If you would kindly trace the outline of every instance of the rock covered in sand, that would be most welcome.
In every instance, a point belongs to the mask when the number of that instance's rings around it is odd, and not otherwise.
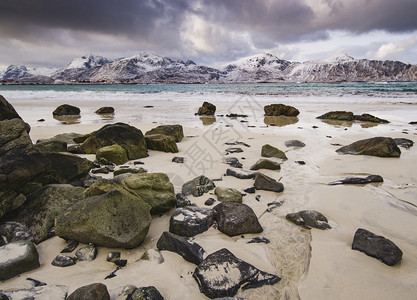
[[[213,219],[214,213],[212,209],[205,208],[201,208],[196,206],[189,206],[185,207],[176,209],[171,216],[170,221],[169,232],[182,236],[192,237],[209,229],[213,223]]]
[[[16,276],[20,274],[37,268],[40,266],[38,253],[35,247],[31,241],[22,240],[18,241],[15,241],[0,247],[0,280],[5,280]]]
[[[217,196],[217,200],[221,202],[227,202],[242,203],[242,193],[237,190],[232,188],[220,187],[216,187],[214,191],[215,195]]]
[[[304,210],[296,213],[290,213],[286,215],[286,219],[296,224],[304,227],[308,229],[312,228],[311,227],[320,229],[324,230],[326,229],[330,229],[331,227],[328,223],[327,219],[324,215],[319,212],[312,210]]]

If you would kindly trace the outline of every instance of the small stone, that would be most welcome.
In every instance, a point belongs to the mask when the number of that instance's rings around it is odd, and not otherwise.
[[[215,184],[208,178],[202,175],[197,177],[192,180],[185,183],[182,187],[182,192],[185,196],[192,195],[196,197],[200,196],[209,191],[215,188]]]
[[[238,168],[242,168],[242,165],[236,157],[226,157],[228,158],[224,158],[223,157],[222,162],[231,166],[231,167]]]
[[[244,189],[244,192],[251,194],[254,194],[256,192],[255,187],[252,187]]]
[[[75,254],[79,261],[91,261],[95,259],[97,255],[97,248],[93,245],[92,244],[85,247],[80,248]]]
[[[71,240],[73,241],[70,241],[68,245],[62,250],[61,251],[60,253],[70,253],[76,249],[78,247],[79,243],[79,242],[75,240]]]
[[[120,260],[121,254],[121,252],[117,251],[112,251],[114,252],[110,252],[107,254],[106,261],[110,262],[114,262],[113,263],[118,260]]]
[[[306,146],[306,144],[298,140],[288,140],[290,141],[286,141],[285,144],[286,147],[296,147],[301,148]]]
[[[38,280],[31,278],[26,278],[26,280],[30,281],[33,287],[43,286],[47,285],[47,284]],[[1,297],[0,299],[1,300]]]
[[[234,153],[238,153],[243,152],[243,149],[239,147],[232,147],[228,148],[224,151],[226,151],[226,154]]]
[[[226,176],[232,176],[241,179],[251,179],[255,178],[255,177],[258,172],[245,170],[239,169],[228,168],[226,171]]]
[[[321,229],[321,230],[330,229],[331,227],[328,223],[328,221],[326,217],[320,213],[316,211],[312,210],[305,210],[295,213],[291,213],[286,215],[286,219],[296,224],[304,227],[308,229],[312,228],[310,227]]]
[[[158,263],[156,264],[160,264],[164,262],[164,259],[160,251],[158,250],[152,249],[150,249],[146,251],[141,258],[143,260],[152,261]]]
[[[248,244],[251,243],[262,243],[269,244],[270,242],[270,240],[264,237],[256,237],[247,242]]]
[[[67,267],[76,264],[76,259],[72,257],[64,255],[57,255],[54,259],[51,264],[54,266],[61,267]]]
[[[272,178],[261,173],[258,173],[255,177],[255,179],[254,186],[256,190],[264,190],[278,192],[282,192],[284,189],[284,185],[281,183],[277,181]]]
[[[402,147],[406,149],[407,149],[411,148],[414,144],[414,142],[412,140],[404,138],[394,138],[394,140],[397,145],[397,146]]]
[[[217,201],[213,198],[210,198],[206,200],[204,204],[208,206],[214,205],[213,204]]]
[[[113,107],[102,107],[95,111],[96,114],[113,114],[115,110],[114,109]]]
[[[242,193],[239,191],[235,189],[231,188],[220,187],[216,187],[214,191],[217,197],[218,201],[223,202],[229,202],[242,203]]]
[[[172,160],[172,162],[179,163],[184,163],[184,157],[174,157]]]

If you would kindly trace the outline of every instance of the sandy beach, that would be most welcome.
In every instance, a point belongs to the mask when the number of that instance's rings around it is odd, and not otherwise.
[[[131,99],[115,101],[106,97],[87,102],[82,99],[54,99],[50,101],[19,99],[11,95],[4,95],[20,115],[31,127],[30,135],[34,143],[39,139],[49,138],[61,133],[88,133],[114,122],[125,122],[140,129],[143,133],[160,124],[182,124],[185,138],[178,145],[179,153],[173,154],[149,150],[149,157],[141,159],[147,172],[162,172],[167,174],[174,185],[176,193],[181,191],[182,184],[202,174],[214,180],[217,186],[234,188],[241,191],[253,185],[253,180],[224,176],[228,166],[221,161],[226,155],[227,142],[239,142],[243,152],[227,155],[237,157],[246,171],[260,158],[262,145],[269,144],[286,152],[288,160],[282,163],[280,171],[262,170],[262,172],[284,184],[284,192],[259,191],[243,196],[243,202],[254,210],[264,230],[261,234],[248,234],[231,238],[212,227],[194,238],[209,254],[224,247],[241,259],[264,271],[280,276],[282,280],[277,284],[238,292],[237,297],[253,299],[415,299],[417,292],[417,180],[417,157],[416,146],[407,149],[401,148],[401,158],[384,158],[358,155],[339,155],[335,150],[358,140],[379,136],[410,139],[417,143],[417,126],[408,123],[417,120],[417,103],[400,99],[392,101],[381,100],[376,104],[371,101],[309,98],[292,98],[265,96],[251,97],[216,95],[209,99],[204,96],[179,95],[173,102],[172,95],[146,95],[136,101]],[[31,287],[28,277],[53,285],[65,285],[70,293],[79,287],[90,283],[99,282],[106,284],[112,299],[122,299],[117,296],[123,286],[130,284],[137,286],[155,286],[166,299],[208,299],[200,292],[192,273],[196,267],[172,252],[162,251],[165,263],[140,260],[146,250],[156,249],[156,243],[163,231],[168,231],[171,211],[161,216],[154,216],[148,235],[142,246],[129,250],[98,247],[98,257],[92,262],[81,262],[66,268],[52,267],[51,262],[66,244],[62,238],[54,237],[37,245],[42,267],[0,283],[0,289],[7,291]],[[392,240],[404,252],[401,262],[392,267],[351,248],[354,234],[359,227]],[[327,217],[332,228],[328,230],[306,229],[285,220],[286,214],[307,209],[319,211]],[[356,122],[328,122],[315,119],[322,113],[344,109],[358,113],[369,113],[392,122],[386,125]],[[297,118],[266,118],[263,114],[263,106],[272,103],[291,104],[301,110]],[[52,119],[52,111],[63,102],[82,108],[81,118],[72,122]],[[350,176],[366,176],[372,174],[383,176],[384,183],[361,185],[327,185],[330,182]],[[116,269],[114,265],[106,261],[107,252],[122,251],[122,258],[129,260],[127,266],[117,271],[115,278],[103,279]],[[217,106],[216,118],[201,118],[194,114],[203,101],[209,101]],[[103,118],[93,113],[100,106],[113,106],[116,111],[114,118]],[[208,207],[203,203],[210,197],[217,199],[212,191],[199,197],[188,196],[191,202],[202,207]],[[285,147],[287,140],[299,140],[306,144],[304,148]],[[270,240],[269,244],[247,242],[258,235]],[[247,118],[227,118],[226,113],[247,113]],[[185,157],[184,164],[172,163],[173,156]],[[133,160],[125,164],[133,167]],[[94,160],[94,155],[83,156]],[[113,178],[111,173],[102,177]],[[303,166],[295,161],[305,161]],[[271,204],[280,201],[281,206]]]

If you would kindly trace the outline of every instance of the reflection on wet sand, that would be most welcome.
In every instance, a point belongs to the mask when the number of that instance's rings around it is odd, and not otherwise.
[[[369,128],[374,127],[380,125],[380,123],[368,122],[347,121],[343,120],[338,120],[322,119],[321,121],[327,124],[332,125],[336,127],[352,127],[353,124],[358,123],[360,124],[362,128]]]
[[[216,122],[216,117],[214,116],[201,116],[200,119],[202,121],[203,125],[211,125]]]
[[[81,116],[79,115],[68,115],[66,116],[53,116],[53,118],[59,121],[63,124],[79,124],[80,122]]]
[[[101,119],[104,120],[113,120],[114,118],[114,113],[108,113],[106,114],[100,114]]]
[[[265,116],[264,121],[265,124],[273,126],[277,126],[282,127],[288,125],[295,124],[299,121],[298,117],[278,116]]]

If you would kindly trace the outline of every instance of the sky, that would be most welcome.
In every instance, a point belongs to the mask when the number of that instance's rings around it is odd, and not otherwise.
[[[283,59],[294,61],[303,61],[327,58],[346,53],[352,57],[385,60],[397,60],[417,65],[417,0],[224,0],[36,0],[0,0],[0,69],[12,64],[21,64],[31,67],[63,67],[73,59],[90,53],[113,59],[132,56],[137,53],[144,51],[177,59],[192,60],[199,64],[217,66],[251,55],[262,53],[271,53]]]

